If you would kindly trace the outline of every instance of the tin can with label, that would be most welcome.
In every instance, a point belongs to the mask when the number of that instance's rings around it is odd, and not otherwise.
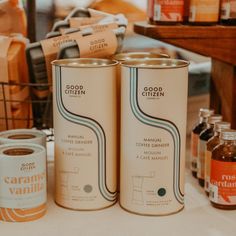
[[[188,62],[180,60],[168,59],[151,59],[149,60],[139,60],[127,61],[122,63],[121,87],[121,158],[120,203],[123,208],[131,212],[144,215],[168,215],[180,211],[184,206],[184,179],[185,157],[186,126],[187,106],[188,74]]]
[[[166,54],[162,53],[142,52],[123,52],[125,53],[120,53],[115,55],[112,57],[113,59],[118,61],[119,63],[117,67],[117,102],[118,122],[118,130],[120,130],[120,103],[121,99],[120,95],[121,91],[121,68],[120,64],[123,62],[130,60],[136,60],[151,59],[164,58],[168,58],[170,57]],[[120,149],[118,149],[118,168],[119,170],[120,156]],[[118,147],[120,147],[120,132],[118,132]],[[118,192],[119,190],[119,172],[118,170]]]
[[[25,143],[27,144],[19,143],[4,144],[0,146],[0,220],[11,222],[23,222],[35,220],[43,216],[46,212],[47,191],[46,182],[46,149],[42,146],[37,144]]]
[[[93,210],[105,208],[115,203],[117,198],[117,140],[116,71],[117,61],[102,59],[84,59],[69,59],[53,61],[53,94],[55,141],[55,177],[56,181],[55,198],[56,203],[64,207],[76,210]]]
[[[174,24],[178,23],[183,22],[184,12],[184,0],[176,0],[172,1],[166,0],[149,0],[148,3],[148,7],[147,12],[149,19],[150,22],[156,24]]]

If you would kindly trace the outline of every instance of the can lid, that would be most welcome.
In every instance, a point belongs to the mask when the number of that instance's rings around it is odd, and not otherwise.
[[[122,62],[127,60],[138,59],[146,59],[163,58],[168,58],[170,57],[166,54],[159,53],[147,52],[125,52],[127,53],[122,53],[116,54],[112,57],[113,59]]]
[[[176,69],[180,68],[187,67],[189,66],[189,62],[184,60],[175,59],[167,58],[156,58],[154,59],[138,59],[140,60],[135,59],[124,61],[121,64],[122,67],[136,68],[149,69]]]
[[[209,117],[214,114],[214,110],[213,109],[201,108],[200,107],[199,113],[199,117],[201,117],[205,118]]]
[[[65,59],[55,60],[50,63],[55,66],[65,67],[69,67],[76,68],[80,67],[85,68],[83,67],[90,68],[97,68],[106,67],[115,66],[119,63],[117,62],[119,61],[106,59],[94,58],[74,58],[70,59]]]
[[[221,121],[222,122],[217,122],[215,123],[215,127],[214,128],[216,132],[221,132],[221,131],[226,129],[230,129],[231,125],[229,122],[225,122]]]
[[[208,120],[208,123],[212,125],[213,125],[217,122],[223,121],[221,120],[223,119],[222,115],[218,114],[214,114],[210,116]]]
[[[23,143],[15,143],[1,144],[0,147],[0,157],[4,157],[5,156],[9,157],[24,156],[36,155],[41,154],[46,152],[46,148],[41,145],[32,143],[27,143],[21,142]]]
[[[221,133],[220,138],[223,140],[236,140],[236,130],[230,129],[226,129],[228,130],[223,130]]]

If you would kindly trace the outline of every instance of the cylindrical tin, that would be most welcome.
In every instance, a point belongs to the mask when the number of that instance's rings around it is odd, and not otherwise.
[[[53,61],[53,93],[55,144],[55,172],[56,184],[55,199],[56,203],[64,207],[77,210],[93,210],[105,208],[115,203],[117,198],[117,140],[117,120],[116,97],[116,71],[117,61],[101,59],[84,59],[69,59]]]
[[[45,147],[46,149],[46,134],[43,132],[38,130],[32,129],[15,129],[13,130],[9,130],[0,132],[0,144],[15,143],[33,143],[41,145]]]
[[[46,186],[46,149],[40,145],[28,143],[28,144],[15,143],[13,144],[4,144],[0,146],[0,220],[12,222],[22,222],[35,220],[43,216],[46,212],[46,203],[47,199]]]
[[[144,215],[166,215],[180,211],[184,206],[184,178],[185,156],[186,125],[187,107],[188,71],[188,62],[180,60],[168,59],[152,59],[148,60],[127,61],[122,63],[121,86],[121,163],[120,196],[120,203],[123,208],[131,212]]]
[[[116,74],[117,72],[116,80],[117,78],[117,112],[118,116],[117,129],[120,130],[120,103],[121,99],[120,95],[121,91],[121,68],[120,63],[130,60],[137,60],[142,59],[140,60],[149,59],[165,58],[169,58],[170,57],[166,54],[160,53],[142,52],[123,52],[125,53],[120,53],[113,56],[112,59],[117,60],[119,63],[117,67]],[[118,132],[118,144],[117,144],[119,148],[117,153],[118,157],[118,191],[120,190],[119,185],[120,185],[119,182],[120,178],[119,173],[120,153],[120,132]]]

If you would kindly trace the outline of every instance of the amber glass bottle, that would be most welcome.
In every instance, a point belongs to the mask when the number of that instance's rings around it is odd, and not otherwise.
[[[198,149],[198,143],[199,135],[202,131],[206,129],[207,127],[208,118],[214,113],[214,110],[212,110],[201,108],[199,111],[199,121],[193,129],[191,133],[191,168],[192,174],[196,179],[197,177],[197,167]]]
[[[226,129],[230,129],[230,123],[228,122],[217,122],[216,124],[215,122],[214,130],[215,132],[213,137],[209,139],[206,145],[205,160],[205,191],[208,196],[209,194],[210,178],[210,174],[211,168],[210,170],[211,164],[211,160],[212,152],[215,147],[220,144],[220,134],[222,130]]]
[[[220,15],[221,22],[222,24],[231,25],[236,25],[236,0],[221,0],[221,17]]]
[[[190,0],[190,5],[189,10],[190,8],[189,17],[189,22],[190,24],[203,25],[210,25],[218,23],[219,19],[220,1],[221,0]]]
[[[223,130],[220,136],[221,140],[221,144],[214,149],[212,153],[211,167],[210,186],[210,199],[211,203],[214,207],[227,210],[231,210],[236,209],[236,130]]]
[[[208,122],[207,129],[206,129],[200,133],[198,147],[197,169],[197,176],[200,186],[204,187],[205,181],[204,182],[205,174],[205,158],[206,144],[209,139],[214,136],[214,125],[217,121],[218,122],[222,121],[222,116],[218,114],[216,114],[209,117]]]

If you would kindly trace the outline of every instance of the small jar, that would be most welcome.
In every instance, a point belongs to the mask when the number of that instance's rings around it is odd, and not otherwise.
[[[221,23],[227,25],[236,25],[236,0],[222,0],[221,3],[221,13],[220,20],[221,18]]]
[[[198,148],[198,144],[199,134],[204,130],[207,128],[208,119],[214,112],[214,110],[212,110],[201,108],[199,111],[199,121],[193,129],[191,133],[191,168],[192,174],[196,179],[197,177],[197,166]]]
[[[212,155],[211,165],[210,186],[210,193],[209,197],[212,205],[217,208],[228,210],[236,209],[236,130],[223,130],[220,136],[221,142],[222,143],[213,150]]]
[[[148,3],[148,15],[150,23],[157,24],[174,24],[181,23],[183,22],[184,12],[184,0],[176,0],[172,1],[168,0],[149,0]]]
[[[214,126],[216,122],[218,122],[222,121],[222,115],[217,114],[213,114],[208,120],[207,129],[206,129],[200,133],[198,147],[197,169],[197,175],[200,187],[204,187],[205,183],[205,160],[206,144],[209,139],[214,136]]]
[[[189,15],[189,22],[190,24],[199,25],[210,25],[218,23],[219,19],[220,1],[221,0],[190,0]]]
[[[215,132],[213,137],[209,139],[206,145],[207,146],[205,156],[205,186],[204,186],[206,194],[209,195],[210,179],[211,166],[211,162],[212,152],[215,147],[220,144],[220,134],[223,130],[228,129],[230,129],[230,123],[228,122],[217,122],[214,127],[214,130]]]

